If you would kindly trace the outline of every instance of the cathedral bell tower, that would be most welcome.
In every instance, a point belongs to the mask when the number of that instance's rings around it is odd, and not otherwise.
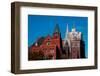
[[[60,31],[59,26],[60,25],[56,24],[53,35],[52,39],[52,43],[55,47],[56,45],[57,53],[57,57],[58,59],[61,58],[62,50],[62,41]]]
[[[53,35],[54,38],[59,38],[60,36],[60,31],[59,26],[60,25],[56,24]]]

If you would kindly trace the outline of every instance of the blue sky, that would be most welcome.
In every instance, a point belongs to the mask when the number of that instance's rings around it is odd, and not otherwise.
[[[54,29],[56,24],[59,24],[59,26],[61,34],[62,39],[64,39],[67,25],[68,24],[69,31],[71,31],[71,30],[73,26],[74,25],[77,31],[78,31],[82,32],[84,41],[85,41],[85,54],[87,58],[88,56],[88,17],[81,17],[67,16],[52,16],[48,15],[50,16],[44,15],[28,15],[28,46],[31,46],[37,39],[38,38],[43,36],[44,37],[48,35],[48,34],[52,36]]]

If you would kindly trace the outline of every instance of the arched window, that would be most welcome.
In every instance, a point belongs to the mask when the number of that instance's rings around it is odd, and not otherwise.
[[[47,45],[50,45],[50,41],[49,42],[48,40]]]

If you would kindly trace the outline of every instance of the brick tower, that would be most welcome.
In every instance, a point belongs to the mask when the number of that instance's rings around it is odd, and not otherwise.
[[[62,42],[61,35],[60,31],[59,26],[60,25],[56,24],[53,35],[52,40],[52,45],[56,45],[57,50],[56,54],[57,52],[57,58],[61,58],[62,52]]]

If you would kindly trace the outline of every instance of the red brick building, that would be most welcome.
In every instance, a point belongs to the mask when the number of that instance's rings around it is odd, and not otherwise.
[[[57,59],[61,58],[62,52],[62,41],[59,29],[58,25],[56,25],[53,35],[54,36],[51,36],[49,35],[44,38],[42,38],[42,37],[37,40],[29,49],[29,56],[30,54],[30,53],[35,52],[40,53],[38,52],[42,52],[43,56],[43,59],[55,59],[59,58]]]

